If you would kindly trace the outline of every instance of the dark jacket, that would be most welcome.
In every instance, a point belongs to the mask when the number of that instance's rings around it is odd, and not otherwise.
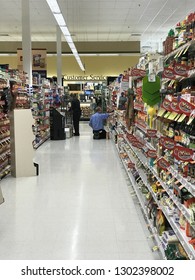
[[[73,113],[73,115],[78,116],[80,117],[81,115],[80,101],[79,100],[75,98],[75,99],[72,100],[71,105],[71,109]]]

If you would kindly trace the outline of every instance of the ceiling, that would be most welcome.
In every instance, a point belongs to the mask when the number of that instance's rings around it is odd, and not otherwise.
[[[182,20],[191,12],[195,12],[195,0],[106,0],[58,0],[59,5],[66,21],[74,42],[115,41],[119,42],[124,41],[141,41],[142,50],[146,46],[150,50],[154,51],[162,49],[162,42],[170,29],[175,27],[176,23]],[[56,23],[45,0],[30,0],[31,37],[33,41],[39,42],[56,41]],[[0,20],[0,41],[22,41],[21,8],[22,0],[0,0],[1,13]]]

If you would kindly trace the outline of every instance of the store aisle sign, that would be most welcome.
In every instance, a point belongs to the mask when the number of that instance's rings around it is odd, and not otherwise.
[[[90,74],[92,75],[83,75],[79,76],[73,75],[68,76],[70,75],[64,75],[63,77],[64,81],[107,81],[107,76],[100,75],[96,75]]]

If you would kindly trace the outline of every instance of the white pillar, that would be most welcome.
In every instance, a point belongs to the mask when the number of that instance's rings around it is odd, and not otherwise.
[[[32,50],[31,43],[31,38],[30,19],[30,11],[29,0],[21,0],[22,2],[22,42],[23,60],[23,69],[26,73],[27,72],[29,79],[29,84],[31,87],[32,83],[32,53],[31,48]]]
[[[62,60],[61,53],[62,55],[61,39],[61,30],[59,26],[57,26],[56,29],[57,39],[56,37],[57,41],[57,47],[56,45],[57,49],[57,84],[60,86],[62,86]]]

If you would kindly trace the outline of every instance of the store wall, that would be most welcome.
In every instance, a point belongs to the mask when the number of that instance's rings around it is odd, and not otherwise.
[[[113,76],[117,76],[125,70],[132,66],[138,63],[139,56],[82,56],[81,59],[86,68],[85,74],[81,71],[74,57],[72,56],[62,56],[62,75],[89,75],[93,74],[94,75]],[[57,76],[56,67],[57,69],[57,63],[56,56],[47,56],[47,77]],[[11,56],[0,56],[0,64],[9,64],[9,67],[13,69],[17,69],[17,55]]]

